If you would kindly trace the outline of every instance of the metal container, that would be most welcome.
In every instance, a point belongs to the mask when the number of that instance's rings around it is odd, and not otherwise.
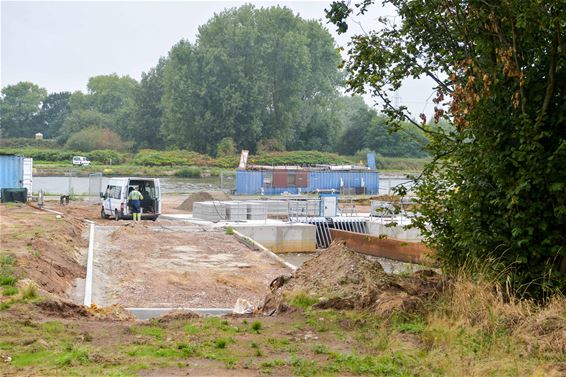
[[[8,188],[15,189],[23,187],[24,161],[24,156],[6,155],[0,155],[0,189]]]
[[[376,170],[360,171],[306,171],[308,174],[308,185],[305,187],[298,187],[294,186],[286,187],[274,187],[273,181],[269,179],[272,175],[272,172],[257,171],[237,170],[236,175],[236,194],[241,195],[252,195],[256,194],[277,195],[286,192],[291,194],[308,193],[313,193],[321,191],[333,191],[340,194],[342,190],[352,191],[358,194],[369,194],[373,195],[379,193],[379,174]]]

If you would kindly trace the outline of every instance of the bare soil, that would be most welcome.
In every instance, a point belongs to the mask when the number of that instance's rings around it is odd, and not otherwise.
[[[57,295],[65,295],[73,286],[75,279],[85,277],[85,270],[82,261],[85,256],[85,249],[87,245],[85,234],[86,225],[77,219],[70,217],[58,217],[52,213],[41,211],[23,204],[1,204],[0,209],[0,251],[4,254],[12,255],[16,260],[15,268],[17,277],[30,279],[36,282],[41,289]]]
[[[291,276],[281,277],[271,284],[272,293],[267,296],[261,312],[268,314],[284,311],[288,308],[289,301],[298,295],[303,295],[319,301],[316,307],[321,308],[374,310],[382,316],[388,316],[397,311],[413,312],[423,308],[426,301],[442,291],[444,282],[440,275],[431,270],[424,270],[416,272],[411,276],[401,278],[395,275],[385,273],[381,265],[375,259],[370,259],[347,248],[340,242],[335,242],[328,249],[307,261]]]
[[[192,225],[166,224],[159,222],[123,223],[118,226],[96,227],[94,291],[93,301],[99,305],[119,304],[128,307],[232,307],[238,298],[243,298],[256,305],[260,304],[263,298],[268,292],[268,284],[274,277],[290,271],[285,267],[259,251],[252,250],[231,235],[227,235],[222,229],[212,230]]]

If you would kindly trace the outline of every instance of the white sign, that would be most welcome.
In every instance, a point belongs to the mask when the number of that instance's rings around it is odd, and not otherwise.
[[[247,164],[248,157],[249,151],[247,150],[242,150],[241,153],[239,167],[239,169],[245,169]]]

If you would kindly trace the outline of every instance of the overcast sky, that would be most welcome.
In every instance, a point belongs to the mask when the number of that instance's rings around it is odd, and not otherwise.
[[[83,1],[41,2],[1,0],[1,31],[0,86],[4,87],[22,81],[31,81],[51,92],[85,90],[88,78],[97,75],[116,73],[120,75],[128,75],[139,80],[142,73],[156,64],[160,56],[166,56],[171,47],[182,38],[195,41],[199,26],[225,8],[236,7],[246,3],[237,1],[187,1],[165,2],[133,1],[114,2],[106,1],[89,2]],[[406,105],[415,113],[431,113],[432,105],[427,99],[432,92],[430,82],[408,82],[399,93],[401,103]],[[324,9],[329,7],[331,0],[325,1],[282,1],[276,2],[258,1],[250,2],[258,6],[285,5],[304,18],[322,20],[325,26]],[[367,31],[377,26],[376,18],[383,15],[394,16],[392,12],[374,5],[370,13],[356,19]],[[356,23],[351,23],[349,35],[338,36],[331,25],[327,26],[339,45],[345,47],[351,34],[364,32]]]

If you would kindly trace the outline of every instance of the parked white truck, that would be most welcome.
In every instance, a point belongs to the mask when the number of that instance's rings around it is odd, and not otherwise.
[[[132,219],[132,214],[127,202],[127,197],[136,185],[143,197],[141,201],[141,211],[142,219],[156,220],[159,216],[161,212],[161,196],[160,183],[159,179],[154,178],[120,177],[118,178],[111,178],[108,183],[105,191],[100,193],[102,200],[101,217],[105,219],[112,217],[116,220],[125,219]]]

